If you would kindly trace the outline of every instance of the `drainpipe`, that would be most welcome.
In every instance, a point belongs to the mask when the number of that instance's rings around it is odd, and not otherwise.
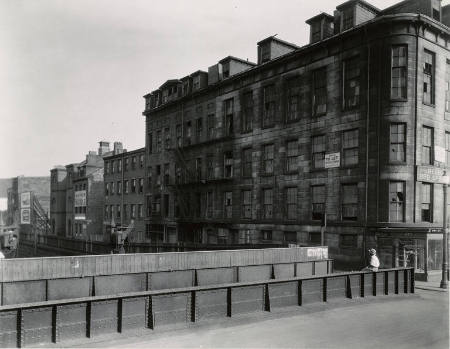
[[[366,259],[367,242],[368,226],[368,196],[369,174],[369,129],[370,107],[370,57],[371,49],[370,42],[367,46],[367,76],[366,99],[366,140],[365,177],[365,222],[363,240],[363,251],[362,256],[364,263]],[[366,31],[366,37],[367,35],[367,29]]]

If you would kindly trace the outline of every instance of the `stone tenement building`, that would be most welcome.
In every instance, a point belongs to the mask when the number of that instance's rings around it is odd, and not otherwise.
[[[110,235],[112,222],[117,227],[124,227],[129,225],[133,219],[135,228],[129,238],[130,242],[146,242],[145,233],[144,194],[145,162],[145,148],[141,148],[133,151],[122,151],[110,156],[104,157],[104,180],[105,198],[104,217],[105,237]]]
[[[59,236],[95,241],[101,241],[105,239],[103,233],[104,229],[103,225],[104,195],[104,183],[103,179],[104,175],[104,157],[122,151],[122,144],[119,142],[114,143],[114,150],[110,151],[109,146],[109,142],[101,141],[98,152],[90,151],[83,162],[70,164],[65,166],[56,166],[51,171],[51,190],[50,221],[52,233]]]
[[[441,8],[440,0],[408,0],[381,11],[365,1],[350,0],[337,7],[333,15],[322,13],[308,20],[311,42],[301,48],[272,36],[259,42],[257,64],[229,56],[209,68],[208,72],[198,71],[181,79],[168,80],[157,90],[145,96],[147,175],[147,233],[151,240],[163,242],[179,241],[215,244],[270,242],[305,244],[320,244],[320,226],[325,213],[327,218],[325,241],[331,256],[341,262],[357,265],[368,247],[378,247],[383,267],[405,263],[414,264],[422,272],[440,268],[442,244],[444,171],[449,170],[450,112],[450,40],[449,23],[442,23],[440,18],[449,18],[449,6]]]

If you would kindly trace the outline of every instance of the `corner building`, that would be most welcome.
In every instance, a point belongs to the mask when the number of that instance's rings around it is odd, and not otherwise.
[[[326,212],[325,243],[338,266],[359,267],[368,248],[377,247],[383,267],[413,264],[424,279],[441,267],[444,174],[450,170],[450,36],[448,19],[450,6],[441,7],[440,0],[407,0],[381,11],[365,1],[352,0],[338,6],[332,15],[322,13],[308,20],[310,28],[310,43],[302,48],[273,36],[258,42],[258,64],[229,56],[209,68],[207,72],[199,71],[181,79],[170,79],[157,90],[145,96],[146,138],[147,218],[146,233],[151,240],[161,242],[194,242],[200,244],[293,243],[303,245],[320,244],[320,228]]]

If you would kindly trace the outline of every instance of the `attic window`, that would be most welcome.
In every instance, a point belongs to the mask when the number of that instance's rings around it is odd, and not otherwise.
[[[342,30],[346,30],[353,27],[353,7],[351,7],[343,11],[343,23]]]
[[[433,8],[433,19],[437,20],[438,21],[442,20],[440,18],[440,13],[439,9]]]

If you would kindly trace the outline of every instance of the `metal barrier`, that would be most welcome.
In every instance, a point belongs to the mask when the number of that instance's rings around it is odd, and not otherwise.
[[[168,325],[207,321],[212,318],[226,318],[245,313],[267,312],[277,308],[292,306],[301,306],[312,303],[351,298],[383,296],[414,293],[414,268],[398,268],[372,272],[361,272],[343,273],[319,276],[205,286],[128,293],[115,295],[101,296],[0,306],[0,345],[5,347],[42,345],[92,337],[102,334],[115,333],[122,333],[151,330]]]

